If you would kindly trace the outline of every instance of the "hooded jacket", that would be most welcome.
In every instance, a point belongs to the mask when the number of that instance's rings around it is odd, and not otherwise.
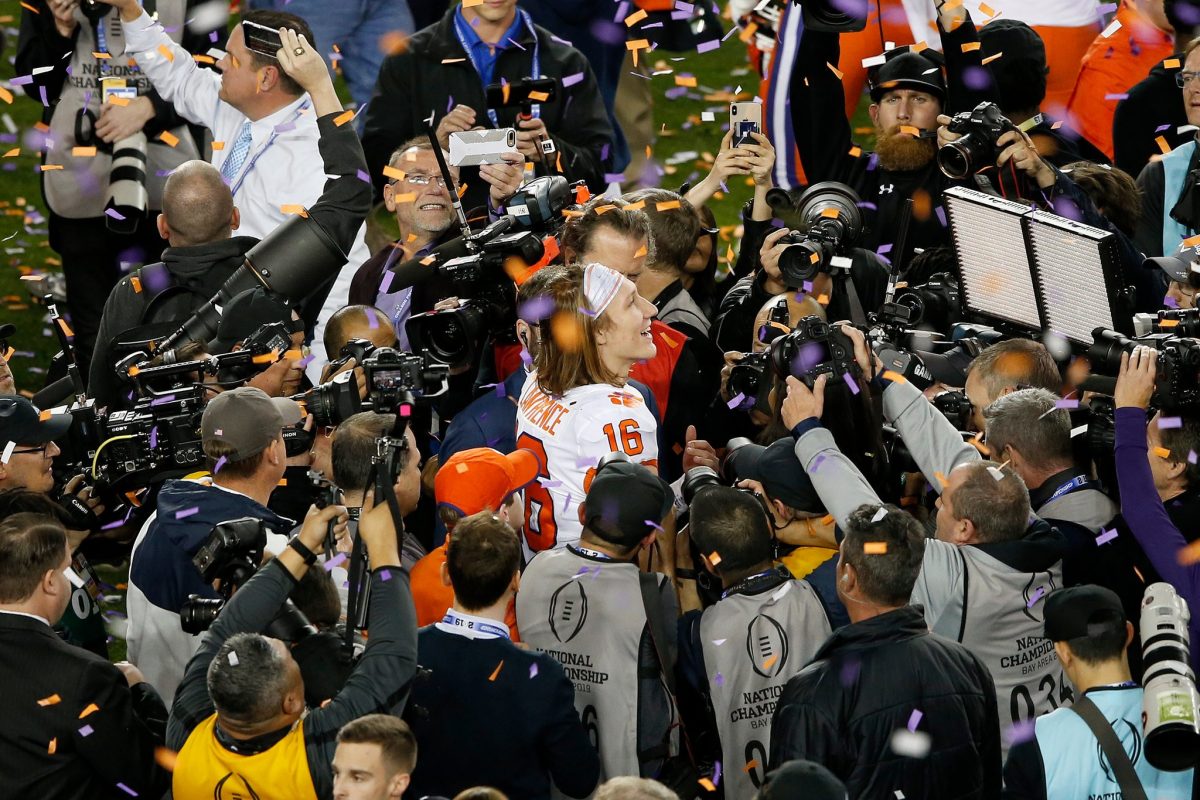
[[[293,521],[280,516],[246,495],[213,485],[187,480],[173,480],[165,483],[158,496],[158,510],[147,522],[135,542],[131,557],[127,602],[128,624],[127,644],[129,658],[158,690],[169,706],[188,661],[200,644],[200,637],[185,633],[181,628],[180,609],[192,593],[209,600],[219,596],[201,577],[191,561],[217,523],[253,516],[264,521],[268,529],[268,551],[279,551],[286,542],[281,539],[296,525]],[[271,533],[280,535],[273,543]]]
[[[928,632],[921,607],[911,605],[838,629],[821,647],[811,664],[787,683],[777,704],[771,730],[769,770],[797,758],[822,763],[845,783],[848,796],[863,800],[903,798],[999,798],[1001,783],[1000,741],[993,681],[986,667],[967,648]],[[896,732],[907,729],[928,743],[928,753],[919,759],[898,753]]]

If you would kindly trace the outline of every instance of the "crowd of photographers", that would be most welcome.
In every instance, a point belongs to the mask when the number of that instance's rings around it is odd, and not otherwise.
[[[613,71],[590,64],[540,4],[501,0],[455,5],[379,63],[350,52],[355,99],[364,93],[361,69],[379,70],[374,94],[358,118],[337,99],[322,43],[294,9],[249,11],[231,26],[187,2],[31,0],[22,13],[23,88],[46,105],[46,197],[67,280],[67,307],[49,306],[60,347],[44,387],[18,385],[0,357],[0,678],[11,694],[0,732],[0,796],[366,798],[1196,797],[1200,735],[1199,661],[1200,509],[1200,168],[1193,138],[1139,153],[1124,110],[1071,96],[1071,112],[1046,102],[1047,46],[1017,14],[944,1],[930,11],[942,47],[899,46],[864,61],[875,152],[852,141],[840,48],[863,28],[841,4],[801,3],[791,26],[774,0],[758,3],[741,25],[776,24],[788,53],[789,126],[808,187],[786,192],[774,184],[784,144],[737,100],[709,170],[676,187],[615,185],[629,147],[613,125]],[[1110,314],[1087,342],[988,309],[968,274],[963,224],[946,209],[965,187],[1009,208],[1041,207],[1104,245],[1105,273],[1080,283],[1105,286]],[[1200,125],[1200,5],[1178,0],[1125,0],[1086,58],[1079,86],[1141,104],[1145,115]],[[617,33],[667,46],[674,21],[695,35],[711,22],[698,5],[645,0]],[[399,230],[367,255],[363,229],[375,198]],[[735,235],[716,225],[709,203],[716,194],[745,198]],[[94,565],[128,566],[125,587],[104,586]],[[108,663],[111,637],[124,638],[128,662]],[[1030,257],[1022,248],[995,261],[1019,271]],[[84,152],[98,139],[111,175]],[[126,615],[101,610],[123,588]],[[1144,104],[1166,85],[1163,108]]]

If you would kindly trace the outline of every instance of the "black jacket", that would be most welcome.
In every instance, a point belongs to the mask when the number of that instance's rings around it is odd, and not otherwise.
[[[0,797],[52,800],[112,800],[131,797],[159,798],[170,785],[170,774],[155,763],[155,748],[162,745],[166,708],[150,684],[142,683],[130,689],[120,671],[101,656],[64,643],[43,622],[24,616],[0,613],[0,684],[5,687],[5,711],[0,717]]]
[[[371,628],[367,646],[342,690],[328,704],[308,712],[304,722],[304,738],[307,761],[317,797],[332,797],[331,764],[337,744],[335,736],[343,725],[366,714],[399,712],[416,669],[416,619],[406,572],[398,566],[380,567],[371,573],[368,618]],[[207,669],[225,641],[238,632],[261,632],[273,619],[296,583],[291,574],[274,559],[257,572],[230,600],[204,637],[198,651],[192,658],[174,700],[167,729],[167,747],[179,752],[197,725],[215,713],[206,684]],[[243,743],[249,750],[268,749],[280,739],[279,731]]]
[[[846,784],[848,795],[857,800],[907,798],[998,798],[1001,784],[1000,746],[994,684],[986,666],[963,646],[929,633],[920,606],[909,606],[836,630],[805,670],[789,681],[778,701],[772,727],[770,765],[772,769],[791,759],[808,759],[824,765]],[[909,727],[929,737],[929,753],[923,758],[905,757],[892,750],[893,735]]]
[[[1174,60],[1176,66],[1166,69],[1164,61],[1155,66],[1146,77],[1129,89],[1127,97],[1118,103],[1113,120],[1114,165],[1136,178],[1153,156],[1162,154],[1156,139],[1161,136],[1172,149],[1188,141],[1193,135],[1192,131],[1178,132],[1179,127],[1188,125],[1181,89],[1175,84],[1175,75],[1182,69],[1183,53],[1176,53],[1167,60]]]
[[[362,140],[376,193],[380,193],[385,179],[382,172],[395,148],[410,138],[427,134],[426,120],[432,116],[434,128],[454,105],[464,104],[476,110],[476,125],[491,127],[486,110],[484,86],[457,37],[454,26],[455,5],[437,23],[413,35],[405,52],[386,58],[381,68],[373,99],[367,109]],[[559,153],[547,157],[549,172],[538,162],[538,174],[556,174],[556,161],[561,154],[562,173],[571,181],[586,180],[593,192],[603,192],[611,160],[613,131],[591,67],[579,51],[552,37],[551,32],[536,26],[542,76],[560,80],[557,100],[541,104],[540,115]],[[525,28],[514,46],[499,52],[492,79],[515,82],[529,76],[532,68],[533,35]],[[468,208],[487,203],[487,187],[474,167],[462,169],[460,183],[468,186],[463,200]],[[520,108],[498,109],[499,127],[515,127]]]
[[[321,196],[307,212],[310,219],[320,224],[344,252],[349,252],[357,232],[370,208],[370,192],[358,175],[366,167],[361,147],[352,126],[335,124],[335,113],[318,118],[319,136],[318,145],[328,178]],[[152,312],[153,321],[184,320],[212,296],[243,262],[242,255],[259,242],[254,237],[235,237],[230,239],[189,247],[171,247],[164,251],[163,260],[174,284],[192,289],[167,302],[168,307]],[[142,280],[143,273],[154,268],[148,266],[121,280],[113,289],[106,301],[90,369],[88,391],[101,407],[121,400],[121,385],[113,372],[112,343],[116,335],[149,321],[142,318],[159,289]],[[316,287],[304,305],[314,314],[319,310],[332,283],[332,278],[325,286]]]

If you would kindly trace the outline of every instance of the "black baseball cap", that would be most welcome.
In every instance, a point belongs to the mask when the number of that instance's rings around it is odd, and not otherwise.
[[[1200,244],[1188,245],[1185,240],[1174,254],[1161,257],[1153,257],[1146,259],[1145,265],[1159,268],[1172,280],[1185,285],[1200,285]]]
[[[868,75],[871,100],[878,103],[889,90],[906,88],[926,92],[944,102],[946,97],[946,87],[941,54],[928,49],[917,52],[907,45],[884,52],[885,62],[870,69]]]
[[[1069,640],[1093,635],[1097,628],[1106,629],[1116,621],[1123,627],[1127,619],[1120,598],[1111,590],[1097,585],[1082,585],[1058,590],[1048,595],[1043,608],[1045,637],[1055,642]]]
[[[629,462],[618,461],[607,464],[598,472],[592,481],[582,505],[581,520],[584,526],[606,541],[624,547],[633,546],[649,535],[669,512],[674,500],[674,494],[670,486],[647,467]]]
[[[977,30],[983,56],[988,57],[1001,54],[1000,63],[1004,65],[1011,65],[1019,61],[1026,61],[1046,69],[1047,59],[1044,41],[1038,33],[1026,23],[1019,20],[1002,17],[995,19]]]
[[[847,800],[848,794],[845,785],[825,766],[811,761],[803,760],[792,760],[785,763],[768,774],[755,800],[791,800],[802,797],[806,800]]]
[[[240,293],[230,300],[222,310],[216,338],[213,343],[213,353],[223,353],[231,351],[234,345],[242,341],[263,325],[273,323],[283,323],[291,333],[303,329],[303,323],[292,320],[292,311],[285,299],[258,286]]]
[[[67,433],[71,425],[72,419],[70,415],[42,413],[29,399],[14,395],[0,395],[0,448],[5,448],[9,442],[21,445],[32,445],[45,444],[60,438]]]
[[[730,470],[740,479],[749,479],[758,481],[772,500],[779,500],[791,508],[815,514],[824,514],[826,509],[794,451],[794,440],[790,437],[785,437],[767,446],[746,443],[728,456]]]

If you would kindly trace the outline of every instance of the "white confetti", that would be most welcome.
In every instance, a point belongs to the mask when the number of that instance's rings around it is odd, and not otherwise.
[[[896,730],[892,735],[890,742],[892,751],[901,756],[920,759],[928,756],[931,746],[931,737],[926,733],[918,731],[910,731],[904,727]]]
[[[15,448],[16,444],[15,442],[9,441],[5,446],[2,454],[0,454],[0,463],[7,464]]]
[[[231,666],[237,666],[239,663],[236,652],[231,651],[228,655],[228,661]]]

